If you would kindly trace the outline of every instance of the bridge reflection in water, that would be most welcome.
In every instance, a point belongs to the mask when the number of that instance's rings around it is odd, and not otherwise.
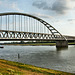
[[[23,13],[17,13],[11,12],[9,13],[0,13],[0,41],[20,41],[25,40],[23,41],[28,40],[33,40],[38,41],[36,40],[41,41],[56,41],[56,45],[57,47],[60,46],[58,47],[62,46],[60,47],[64,46],[68,46],[68,42],[66,41],[71,40],[69,41],[73,40],[71,41],[75,40],[75,37],[71,36],[64,36],[59,32],[57,31],[59,30],[57,30],[51,25],[45,21],[39,18],[32,15],[27,14]]]

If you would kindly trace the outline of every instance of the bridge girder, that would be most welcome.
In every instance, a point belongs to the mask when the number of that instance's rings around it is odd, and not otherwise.
[[[10,39],[9,40],[16,39],[20,40],[18,39],[23,40],[21,39],[28,40],[26,39],[30,40],[28,39],[34,40],[65,40],[61,38],[60,35],[56,35],[55,38],[52,34],[48,34],[38,33],[26,32],[12,31],[0,30],[0,39],[4,39],[6,40]],[[60,39],[58,39],[58,38],[59,38]]]

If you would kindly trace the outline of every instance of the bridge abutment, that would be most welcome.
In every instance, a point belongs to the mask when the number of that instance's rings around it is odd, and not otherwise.
[[[62,47],[68,47],[68,41],[56,41],[56,46],[57,48]]]

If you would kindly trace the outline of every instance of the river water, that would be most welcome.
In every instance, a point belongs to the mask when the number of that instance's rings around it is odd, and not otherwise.
[[[57,70],[68,72],[75,73],[75,46],[73,45],[68,46],[70,47],[63,49],[65,48],[61,49],[56,49],[56,47],[54,46],[10,46],[6,45],[2,50],[0,47],[0,58],[2,59],[6,59],[7,60],[19,62],[27,64],[34,65],[40,67],[48,68],[52,69]],[[18,55],[19,53],[19,57],[18,59]]]

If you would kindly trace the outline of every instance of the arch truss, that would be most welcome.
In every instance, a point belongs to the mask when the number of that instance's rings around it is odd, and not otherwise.
[[[39,18],[32,15],[27,14],[23,13],[16,13],[12,12],[10,13],[0,13],[0,39],[49,39],[62,40],[66,40],[66,38],[59,32],[51,25],[45,21]]]

